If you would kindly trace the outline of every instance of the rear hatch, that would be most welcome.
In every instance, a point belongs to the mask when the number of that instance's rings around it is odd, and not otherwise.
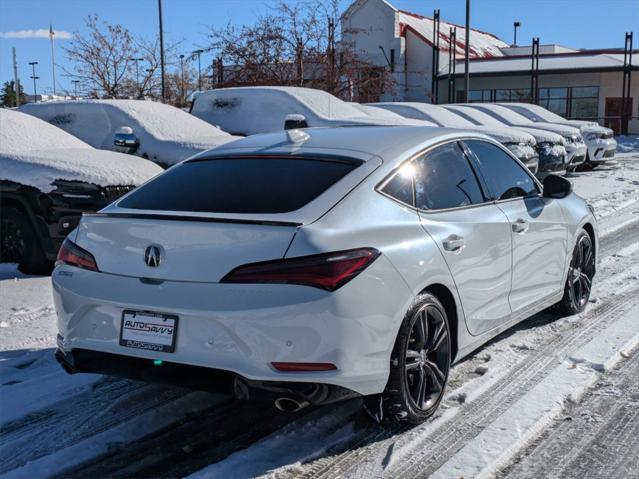
[[[375,158],[367,161],[339,157],[277,156],[246,156],[222,157],[188,161],[170,169],[99,213],[84,216],[79,226],[75,242],[93,255],[101,272],[144,278],[180,281],[217,282],[235,267],[249,263],[278,259],[284,256],[298,228],[314,221],[336,204],[380,164]],[[158,256],[160,261],[149,261],[149,255]]]

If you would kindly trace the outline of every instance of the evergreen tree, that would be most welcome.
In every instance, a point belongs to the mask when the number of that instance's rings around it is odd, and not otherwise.
[[[14,80],[4,82],[0,95],[0,106],[5,107],[16,107],[16,93],[15,91]],[[21,104],[26,103],[27,100],[22,85],[20,85],[20,100]]]

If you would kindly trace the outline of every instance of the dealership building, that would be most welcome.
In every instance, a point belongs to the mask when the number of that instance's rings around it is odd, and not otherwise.
[[[536,102],[554,112],[571,119],[594,120],[619,132],[622,130],[624,117],[622,109],[624,84],[630,84],[629,94],[626,86],[626,103],[627,131],[632,134],[639,134],[639,50],[623,49],[579,50],[559,45],[539,45],[536,63],[533,63],[533,46],[510,46],[490,32],[471,29],[469,47],[469,71],[470,79],[469,102],[529,102],[533,100],[532,91],[536,90]],[[439,103],[462,102],[465,96],[464,64],[465,30],[462,26],[397,9],[385,0],[355,0],[342,15],[342,41],[368,62],[380,69],[389,69],[393,84],[358,99],[362,101],[417,101]]]

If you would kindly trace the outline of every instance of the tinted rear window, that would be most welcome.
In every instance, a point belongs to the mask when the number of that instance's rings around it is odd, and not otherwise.
[[[168,170],[163,174],[142,187],[120,202],[119,206],[125,208],[155,210],[223,213],[283,213],[297,210],[309,203],[355,168],[356,164],[346,162],[293,158],[263,158],[251,159],[225,158],[187,162]]]

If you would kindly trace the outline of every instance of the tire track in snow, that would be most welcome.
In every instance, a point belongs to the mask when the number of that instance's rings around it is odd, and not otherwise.
[[[64,472],[58,478],[131,477],[141,478],[172,477],[182,477],[209,464],[220,461],[237,450],[245,448],[291,422],[291,414],[275,411],[270,403],[252,403],[244,401],[234,401],[222,406],[218,405],[201,411],[182,421],[146,437],[141,441],[126,446],[90,463]],[[294,416],[298,418],[313,411],[311,407]]]
[[[561,417],[530,446],[520,453],[512,464],[497,474],[499,478],[567,477],[575,479],[585,477],[632,477],[637,475],[636,452],[639,445],[639,383],[635,380],[639,375],[639,349],[635,349],[627,361],[603,376],[593,388],[576,404],[570,405]]]
[[[78,443],[135,417],[150,409],[157,408],[188,394],[188,390],[177,388],[170,388],[138,382],[110,378],[106,378],[89,390],[60,402],[47,409],[38,411],[21,419],[9,423],[3,426],[0,441],[3,459],[0,463],[0,473],[4,473],[37,459]]]

